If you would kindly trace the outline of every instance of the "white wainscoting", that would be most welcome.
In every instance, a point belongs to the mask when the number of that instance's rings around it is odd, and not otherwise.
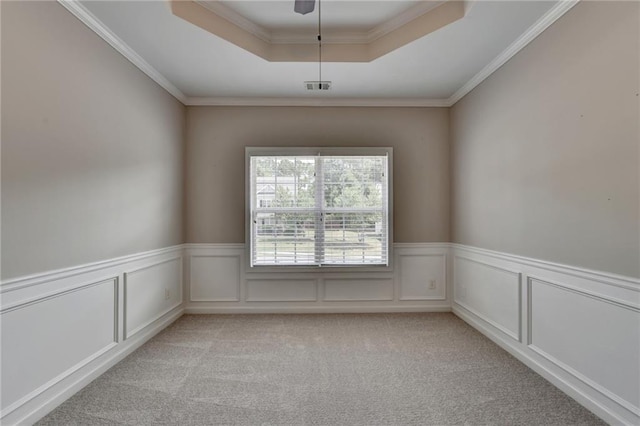
[[[317,289],[317,284],[315,279],[288,278],[273,278],[251,279],[246,281],[246,300],[250,302],[277,302],[281,301],[292,302],[313,302],[318,300]]]
[[[178,307],[182,304],[182,265],[183,261],[181,254],[174,257],[156,262],[124,273],[124,340],[128,339],[167,313]]]
[[[31,424],[47,413],[116,363],[182,314],[183,287],[182,282],[182,245],[6,281],[0,285],[2,297],[0,312],[2,357],[1,362],[2,390],[1,424]]]
[[[394,270],[358,272],[354,271],[326,272],[321,269],[303,272],[253,272],[247,266],[245,244],[185,244],[185,254],[187,289],[186,313],[313,312],[374,312],[451,311],[450,291],[446,288],[449,264],[449,243],[422,243],[417,244],[394,244]]]
[[[399,300],[446,300],[447,294],[447,254],[442,253],[436,254],[414,250],[412,254],[406,253],[398,257],[398,262],[399,266],[398,275],[400,284],[399,291]]]
[[[521,341],[521,274],[517,272],[481,260],[464,257],[457,254],[454,257],[454,302],[474,314],[481,317],[487,322],[507,335],[517,341]]]
[[[453,244],[453,309],[455,313],[610,424],[640,425],[640,280],[475,248]]]
[[[187,244],[3,282],[0,287],[2,298],[0,312],[2,332],[2,424],[31,424],[47,413],[184,313],[375,312],[452,311],[610,424],[640,425],[640,280],[455,244],[429,243],[423,244],[394,244],[393,270],[358,272],[331,272],[321,271],[284,273],[252,272],[246,265],[244,244]]]

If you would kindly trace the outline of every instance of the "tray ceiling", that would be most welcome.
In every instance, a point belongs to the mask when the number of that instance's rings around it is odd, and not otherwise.
[[[374,43],[386,34],[414,24],[418,31],[413,38],[365,61],[354,58],[324,60],[322,66],[322,80],[332,80],[332,89],[326,92],[307,92],[303,84],[304,80],[318,80],[319,67],[314,58],[316,49],[299,54],[307,63],[285,59],[274,62],[215,33],[176,16],[169,1],[111,1],[60,2],[148,74],[186,104],[273,105],[450,105],[508,59],[575,4],[575,1],[477,1],[463,3],[462,16],[423,34],[424,26],[416,25],[416,20],[449,6],[444,2],[388,0],[384,1],[354,1],[326,0],[322,2],[323,37],[329,48],[352,43],[363,45]],[[200,0],[196,2],[181,2],[222,18],[233,30],[242,31],[269,45],[300,45],[302,53],[308,36],[314,41],[317,31],[317,10],[306,16],[293,13],[293,1]]]

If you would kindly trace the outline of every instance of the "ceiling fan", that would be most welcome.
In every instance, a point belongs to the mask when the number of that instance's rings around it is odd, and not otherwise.
[[[295,12],[304,15],[314,11],[315,5],[315,0],[295,0],[294,9]]]

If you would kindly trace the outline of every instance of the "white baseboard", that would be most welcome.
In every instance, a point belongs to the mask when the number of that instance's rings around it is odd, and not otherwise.
[[[451,305],[413,306],[409,305],[397,306],[373,305],[369,306],[347,305],[343,306],[314,306],[310,307],[294,306],[275,306],[271,307],[251,306],[209,307],[203,307],[191,306],[185,309],[185,314],[302,314],[333,313],[391,313],[414,312],[451,312]]]

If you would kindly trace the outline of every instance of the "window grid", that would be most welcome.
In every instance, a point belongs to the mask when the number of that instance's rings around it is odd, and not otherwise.
[[[388,157],[379,155],[359,156],[332,156],[322,155],[308,156],[275,155],[271,156],[250,156],[251,266],[295,265],[306,266],[388,265],[389,254],[388,245]]]

